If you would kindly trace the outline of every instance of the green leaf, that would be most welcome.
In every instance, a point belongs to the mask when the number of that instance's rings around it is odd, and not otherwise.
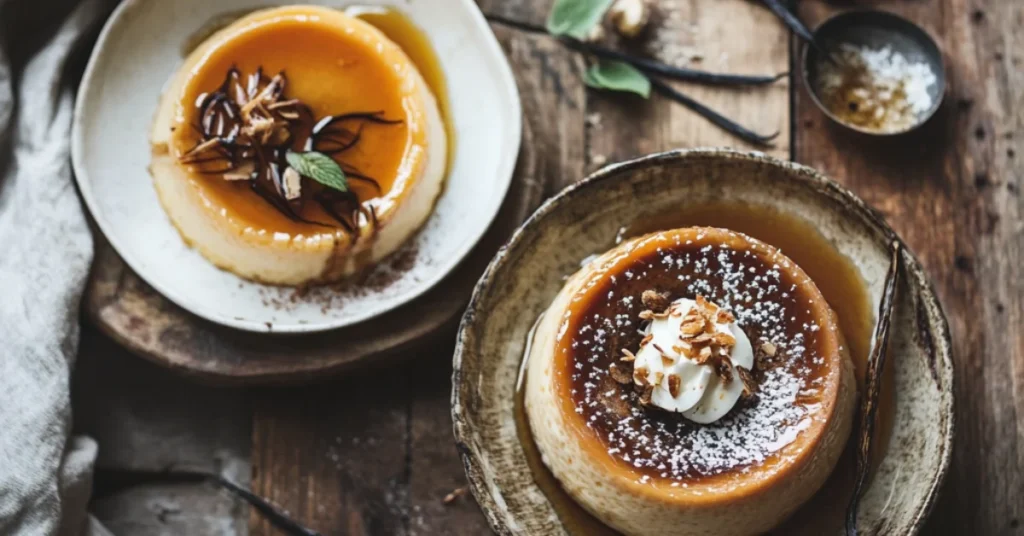
[[[628,63],[614,60],[599,60],[586,71],[584,81],[587,86],[594,88],[635,93],[646,98],[650,97],[651,87],[650,79],[643,73]]]
[[[288,150],[286,157],[288,164],[300,174],[328,187],[344,192],[348,190],[346,177],[340,166],[329,156],[319,152],[313,151],[301,153]]]
[[[577,39],[584,39],[590,30],[601,21],[612,0],[555,0],[547,21],[547,31],[553,35],[567,35]]]

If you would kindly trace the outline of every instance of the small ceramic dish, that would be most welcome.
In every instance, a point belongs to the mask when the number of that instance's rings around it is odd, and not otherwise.
[[[517,88],[507,61],[480,11],[471,0],[392,2],[385,0],[346,2],[314,0],[307,3],[343,8],[350,4],[396,7],[424,31],[440,61],[446,80],[455,147],[444,189],[427,224],[395,257],[402,262],[384,262],[371,277],[387,284],[315,288],[307,293],[250,282],[215,267],[186,245],[161,208],[148,169],[150,161],[149,133],[160,93],[183,60],[181,50],[190,37],[224,16],[281,4],[270,0],[177,1],[127,0],[117,8],[103,29],[79,87],[72,136],[73,166],[82,195],[101,231],[128,265],[156,290],[189,312],[219,324],[250,331],[312,332],[352,325],[398,307],[425,292],[458,265],[483,234],[496,215],[509,186],[520,143],[521,117]]]
[[[574,505],[539,463],[536,450],[516,422],[521,363],[530,329],[564,283],[563,277],[578,270],[582,259],[610,248],[628,228],[643,227],[670,212],[723,203],[757,206],[795,219],[812,228],[849,263],[862,281],[872,310],[877,310],[890,260],[890,243],[899,239],[878,214],[851,193],[810,168],[758,154],[713,149],[668,152],[606,167],[542,204],[495,257],[477,286],[461,326],[454,358],[452,409],[455,435],[472,491],[495,532],[505,535],[615,534]],[[857,525],[867,533],[892,535],[916,533],[930,511],[949,464],[954,434],[953,364],[948,326],[931,285],[915,256],[904,248],[903,268],[892,318],[887,375],[891,373],[891,436],[861,500]],[[852,466],[840,462],[826,486],[778,530],[785,534],[842,534]],[[760,222],[746,222],[756,238]]]
[[[925,63],[935,77],[935,82],[926,90],[932,102],[929,108],[916,116],[913,124],[904,129],[892,131],[882,131],[865,128],[843,120],[835,114],[824,104],[820,88],[818,68],[820,57],[820,50],[813,46],[805,46],[802,58],[802,73],[805,85],[814,102],[823,113],[837,124],[855,131],[872,136],[889,136],[907,133],[926,123],[938,110],[943,99],[946,85],[945,70],[942,53],[934,39],[923,29],[912,22],[889,12],[865,9],[840,13],[828,19],[813,31],[814,40],[829,51],[843,44],[879,49],[889,46],[893,52],[901,54],[911,63]]]

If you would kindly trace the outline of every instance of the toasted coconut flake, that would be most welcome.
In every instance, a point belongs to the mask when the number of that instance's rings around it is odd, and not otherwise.
[[[679,395],[681,388],[681,379],[678,375],[670,374],[668,377],[668,383],[670,395],[675,398]]]
[[[716,319],[718,323],[722,324],[722,323],[726,324],[731,323],[735,321],[734,315],[730,312],[724,309],[719,309]]]
[[[752,374],[748,369],[741,367],[735,367],[736,370],[743,384],[743,389],[742,396],[745,398],[751,398],[756,392],[757,386]]]
[[[609,366],[609,374],[615,382],[623,385],[627,385],[633,383],[633,376],[625,368],[614,363]]]
[[[700,349],[695,358],[697,364],[702,365],[706,363],[711,359],[712,355],[712,349],[708,346],[700,348]]]
[[[666,312],[670,304],[667,295],[651,290],[647,290],[642,293],[641,297],[641,301],[645,307],[656,313],[661,313]]]
[[[668,356],[663,354],[662,356],[661,354],[661,359],[663,367],[667,368],[673,366],[675,363],[674,359]]]
[[[730,359],[726,356],[721,356],[715,365],[715,370],[718,375],[724,384],[727,385],[733,380],[733,376],[732,371],[734,367]]]
[[[640,345],[641,349],[644,346],[653,339],[653,334],[648,334],[641,340]]]
[[[648,406],[651,405],[653,392],[653,386],[645,386],[641,392],[639,400],[639,403],[644,406]]]
[[[641,386],[646,386],[650,384],[647,378],[649,371],[646,367],[636,367],[633,374],[633,379],[637,384]]]
[[[661,384],[664,379],[664,373],[662,372],[656,372],[652,384],[656,386]]]
[[[639,314],[639,318],[642,320],[652,320],[655,318],[655,314],[653,311],[649,310],[644,310]]]
[[[623,348],[621,351],[624,356],[620,358],[620,361],[627,362],[633,362],[636,357],[629,349]]]

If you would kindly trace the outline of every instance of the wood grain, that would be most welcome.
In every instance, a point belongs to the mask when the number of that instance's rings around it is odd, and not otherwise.
[[[769,11],[747,0],[668,0],[659,3],[658,28],[649,36],[645,51],[665,61],[717,72],[770,75],[789,71],[788,33]],[[598,168],[605,162],[614,162],[668,149],[704,146],[725,146],[755,149],[716,127],[694,112],[661,96],[654,96],[648,101],[627,95],[594,92],[588,108],[588,163],[590,169]],[[755,131],[764,134],[779,132],[774,149],[755,148],[781,158],[789,158],[790,126],[789,78],[785,78],[770,86],[751,88],[724,88],[685,83],[675,84],[679,89],[695,99]]]
[[[944,51],[949,82],[945,103],[938,116],[916,133],[894,140],[877,140],[840,131],[816,109],[802,86],[796,94],[795,159],[823,170],[880,210],[916,253],[932,277],[949,318],[955,345],[957,373],[957,444],[945,490],[925,532],[947,534],[1018,534],[1024,514],[1020,491],[1024,476],[1024,371],[1024,283],[1021,266],[1024,260],[1020,188],[1024,170],[1021,128],[1024,124],[1024,35],[1024,4],[1011,1],[943,0],[863,3],[899,13],[926,28]],[[816,24],[832,10],[819,2],[801,2],[804,19]]]

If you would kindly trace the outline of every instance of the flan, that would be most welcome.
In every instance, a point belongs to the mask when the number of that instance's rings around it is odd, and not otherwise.
[[[215,265],[247,279],[271,284],[296,286],[336,282],[370,267],[401,247],[426,221],[442,188],[447,164],[447,137],[437,99],[407,54],[377,28],[339,10],[310,6],[293,6],[256,11],[213,34],[189,55],[162,95],[151,134],[152,150],[151,172],[161,204],[185,241]]]
[[[727,229],[696,227],[658,232],[624,242],[585,265],[566,282],[538,323],[526,363],[525,411],[542,460],[570,496],[599,520],[628,536],[760,534],[775,527],[817,491],[834,468],[850,434],[856,394],[853,366],[835,315],[812,280],[796,264],[772,246]]]

